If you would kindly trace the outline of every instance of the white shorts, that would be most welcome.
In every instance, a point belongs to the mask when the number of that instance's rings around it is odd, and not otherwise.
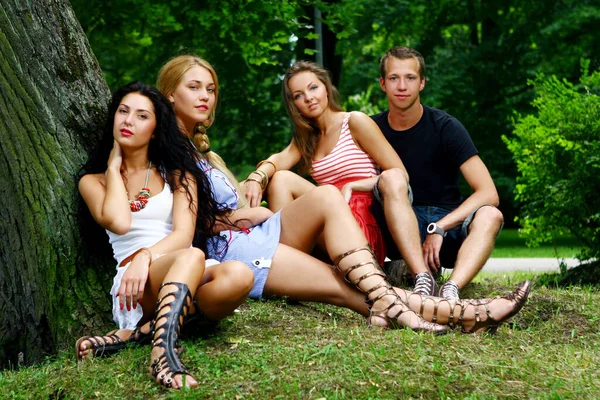
[[[136,328],[143,315],[142,307],[131,308],[129,311],[126,307],[122,310],[120,308],[119,300],[116,295],[121,285],[122,276],[130,266],[131,262],[128,262],[125,266],[116,268],[117,272],[113,280],[113,284],[110,292],[112,299],[112,307],[113,319],[120,329],[127,329],[132,330]],[[207,268],[220,263],[217,260],[211,259],[207,259],[204,266]],[[153,257],[152,262],[164,255],[165,254],[159,254]]]

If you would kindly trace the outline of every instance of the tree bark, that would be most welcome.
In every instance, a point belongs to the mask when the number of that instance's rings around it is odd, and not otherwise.
[[[76,186],[78,171],[87,158],[87,150],[97,143],[110,93],[93,53],[70,5],[67,0],[0,0],[0,326],[0,359],[4,367],[35,362],[67,345],[71,346],[78,334],[104,329],[109,322],[110,303],[107,294],[114,265],[104,257],[92,256],[81,237],[80,202]],[[82,227],[87,231],[92,225]]]

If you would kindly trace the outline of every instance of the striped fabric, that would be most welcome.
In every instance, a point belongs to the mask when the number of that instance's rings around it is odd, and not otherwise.
[[[379,175],[379,168],[373,159],[367,154],[358,148],[354,142],[350,131],[348,122],[351,114],[347,113],[343,121],[340,135],[337,143],[333,150],[323,158],[312,163],[311,176],[319,185],[330,184],[334,185],[341,180],[347,181],[348,179],[352,181]]]

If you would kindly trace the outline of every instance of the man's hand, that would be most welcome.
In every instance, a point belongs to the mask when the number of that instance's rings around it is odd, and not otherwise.
[[[258,182],[251,180],[247,180],[243,182],[243,184],[245,191],[245,196],[249,203],[250,207],[257,207],[261,205],[262,199],[262,192],[260,184]]]
[[[444,238],[439,234],[428,234],[423,244],[423,253],[425,262],[432,272],[436,273],[441,266],[439,255],[442,245]]]

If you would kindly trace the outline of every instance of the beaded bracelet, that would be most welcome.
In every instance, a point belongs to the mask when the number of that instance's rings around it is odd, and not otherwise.
[[[273,166],[274,170],[274,172],[277,172],[277,168],[275,164],[272,161],[268,160],[261,160],[256,166],[257,171],[259,167],[266,163],[271,164]]]

